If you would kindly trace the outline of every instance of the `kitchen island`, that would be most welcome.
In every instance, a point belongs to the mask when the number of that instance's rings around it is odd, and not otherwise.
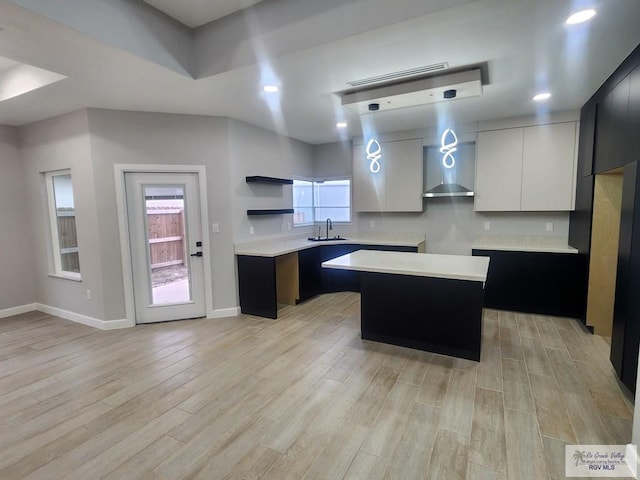
[[[323,268],[359,272],[361,297],[361,330],[363,339],[393,344],[479,361],[480,357],[484,289],[490,258],[477,256],[439,255],[418,253],[360,250],[322,263]]]

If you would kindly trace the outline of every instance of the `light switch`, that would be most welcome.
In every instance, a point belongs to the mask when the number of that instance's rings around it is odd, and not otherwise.
[[[254,233],[254,227],[252,226],[250,226],[249,231],[250,235],[254,235],[255,231]]]
[[[489,222],[484,222],[484,229],[485,231],[489,231],[491,227],[491,223]]]
[[[546,222],[546,231],[548,232],[552,232],[553,230],[553,222]]]
[[[370,222],[370,229],[374,229],[375,227],[375,222],[376,221],[372,220]]]
[[[212,226],[212,232],[215,233],[219,233],[219,223],[213,223]]]

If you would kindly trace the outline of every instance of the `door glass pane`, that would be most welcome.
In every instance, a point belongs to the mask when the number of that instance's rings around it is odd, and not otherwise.
[[[182,303],[191,301],[191,294],[189,264],[186,251],[187,245],[185,217],[184,186],[145,186],[146,223],[147,227],[150,280],[152,295],[152,304]]]

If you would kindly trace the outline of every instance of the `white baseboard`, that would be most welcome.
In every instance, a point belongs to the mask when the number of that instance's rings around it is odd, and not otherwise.
[[[57,316],[61,318],[103,330],[126,328],[134,326],[129,320],[125,319],[109,320],[107,321],[69,311],[55,307],[36,303],[37,307],[36,309],[45,313]]]
[[[209,318],[218,318],[231,317],[236,316],[240,314],[240,307],[231,307],[233,308],[218,309],[214,309],[211,313],[206,316]]]
[[[108,330],[135,327],[135,322],[128,319],[103,320],[69,311],[59,308],[37,303],[33,303],[16,307],[0,310],[0,319],[34,311],[39,311],[81,324],[104,330]],[[240,307],[231,307],[233,308],[217,309],[213,310],[206,316],[209,318],[220,318],[236,316],[240,314]]]
[[[29,312],[37,310],[38,304],[34,303],[24,305],[0,310],[0,318],[4,318]]]

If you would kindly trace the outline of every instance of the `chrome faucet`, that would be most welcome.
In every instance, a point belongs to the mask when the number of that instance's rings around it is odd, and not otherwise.
[[[332,230],[332,222],[330,218],[327,218],[326,223],[326,235],[327,241],[329,238],[329,231]]]

